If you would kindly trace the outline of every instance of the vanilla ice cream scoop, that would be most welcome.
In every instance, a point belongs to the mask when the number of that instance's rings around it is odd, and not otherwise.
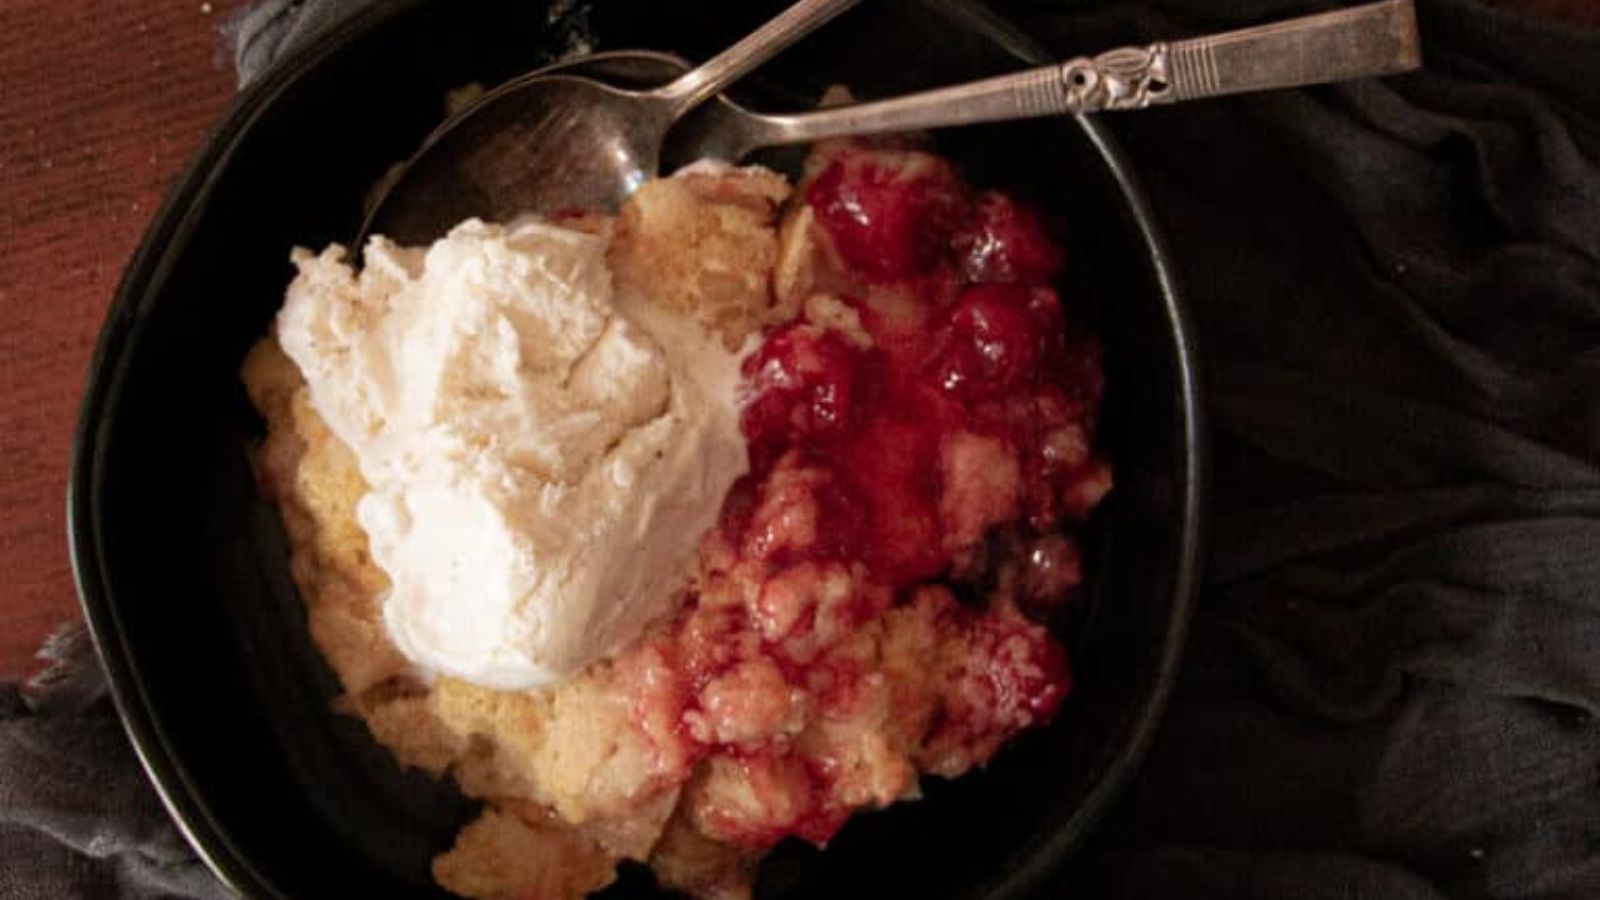
[[[635,298],[615,297],[605,259],[606,239],[537,221],[501,226],[470,220],[427,249],[402,248],[375,237],[358,276],[345,261],[343,248],[294,253],[298,272],[277,323],[279,341],[306,378],[313,407],[355,455],[369,489],[356,508],[375,562],[391,579],[384,617],[396,645],[420,667],[502,690],[540,687],[616,651],[671,608],[684,590],[699,539],[715,522],[725,493],[748,465],[735,404],[739,358],[697,325]]]

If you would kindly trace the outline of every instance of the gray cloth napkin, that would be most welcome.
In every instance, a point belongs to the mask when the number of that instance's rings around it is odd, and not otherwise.
[[[59,900],[63,898],[223,898],[231,896],[196,857],[173,826],[141,770],[112,707],[92,645],[81,625],[70,626],[49,641],[39,655],[50,664],[43,674],[26,685],[0,684],[0,897],[9,900]]]
[[[335,23],[378,0],[261,0],[238,13],[225,27],[225,34],[232,46],[234,63],[240,87],[245,87],[274,61]]]

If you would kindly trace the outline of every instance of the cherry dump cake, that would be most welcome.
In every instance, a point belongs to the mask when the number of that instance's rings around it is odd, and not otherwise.
[[[405,764],[452,777],[484,810],[433,863],[438,883],[467,898],[572,899],[610,883],[620,860],[648,862],[660,883],[704,898],[747,897],[760,857],[786,836],[824,845],[854,812],[917,797],[921,775],[954,777],[984,764],[1015,735],[1050,720],[1072,686],[1064,648],[1048,628],[1083,578],[1076,532],[1112,483],[1094,438],[1102,385],[1099,347],[1064,310],[1051,284],[1067,262],[1042,213],[1006,194],[973,189],[948,162],[903,140],[819,144],[794,188],[766,171],[699,166],[644,186],[615,219],[574,215],[549,224],[599,242],[620,318],[595,325],[596,336],[664,317],[695,325],[736,363],[737,400],[726,428],[742,442],[742,468],[677,478],[694,490],[716,489],[707,526],[687,539],[678,574],[646,580],[661,595],[631,639],[581,645],[597,655],[494,656],[497,667],[475,668],[396,640],[396,628],[438,625],[390,609],[405,588],[373,496],[414,453],[403,446],[381,460],[363,442],[394,423],[381,420],[352,432],[307,382],[316,346],[293,334],[289,311],[246,362],[244,378],[269,430],[257,459],[262,485],[281,507],[313,637],[345,688],[341,703]],[[673,499],[619,508],[601,541],[645,518],[681,532],[693,516],[659,519]],[[713,382],[677,381],[629,427],[650,428],[682,407],[677,393]],[[637,357],[669,338],[655,326],[615,337]],[[562,490],[560,467],[544,466],[531,497],[541,504]],[[606,584],[581,633],[610,635]],[[600,397],[647,395],[657,382],[643,376]],[[353,274],[329,268],[330,291],[355,291]],[[672,451],[664,443],[626,471],[645,472]],[[540,531],[517,560],[550,558]],[[596,444],[607,454],[635,439],[621,430]],[[507,671],[541,679],[531,687],[497,682]],[[518,237],[469,230],[463,237],[515,243]],[[473,388],[467,408],[483,419],[483,390]],[[573,372],[596,351],[579,348]]]

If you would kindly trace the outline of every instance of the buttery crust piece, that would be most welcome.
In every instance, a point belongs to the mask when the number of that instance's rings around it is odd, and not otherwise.
[[[536,807],[508,805],[491,807],[459,833],[454,849],[433,862],[435,880],[460,895],[486,900],[570,900],[606,886],[614,879],[615,860],[551,814]]]
[[[645,183],[621,211],[608,258],[618,290],[693,316],[704,327],[722,334],[729,349],[736,349],[768,323],[791,319],[798,310],[798,299],[793,293],[781,298],[769,288],[779,251],[774,222],[791,189],[784,178],[766,170],[748,169],[689,173]]]

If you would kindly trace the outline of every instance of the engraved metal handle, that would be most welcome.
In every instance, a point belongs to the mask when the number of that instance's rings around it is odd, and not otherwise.
[[[807,142],[829,137],[914,130],[1054,115],[1130,109],[1205,97],[1399,73],[1422,65],[1412,0],[1383,0],[1366,5],[1188,40],[1122,48],[1042,68],[897,98],[795,115],[764,116],[758,133],[748,134],[749,148]]]
[[[674,118],[704,101],[809,33],[857,4],[861,0],[802,0],[710,60],[655,92],[672,103],[670,118]]]

